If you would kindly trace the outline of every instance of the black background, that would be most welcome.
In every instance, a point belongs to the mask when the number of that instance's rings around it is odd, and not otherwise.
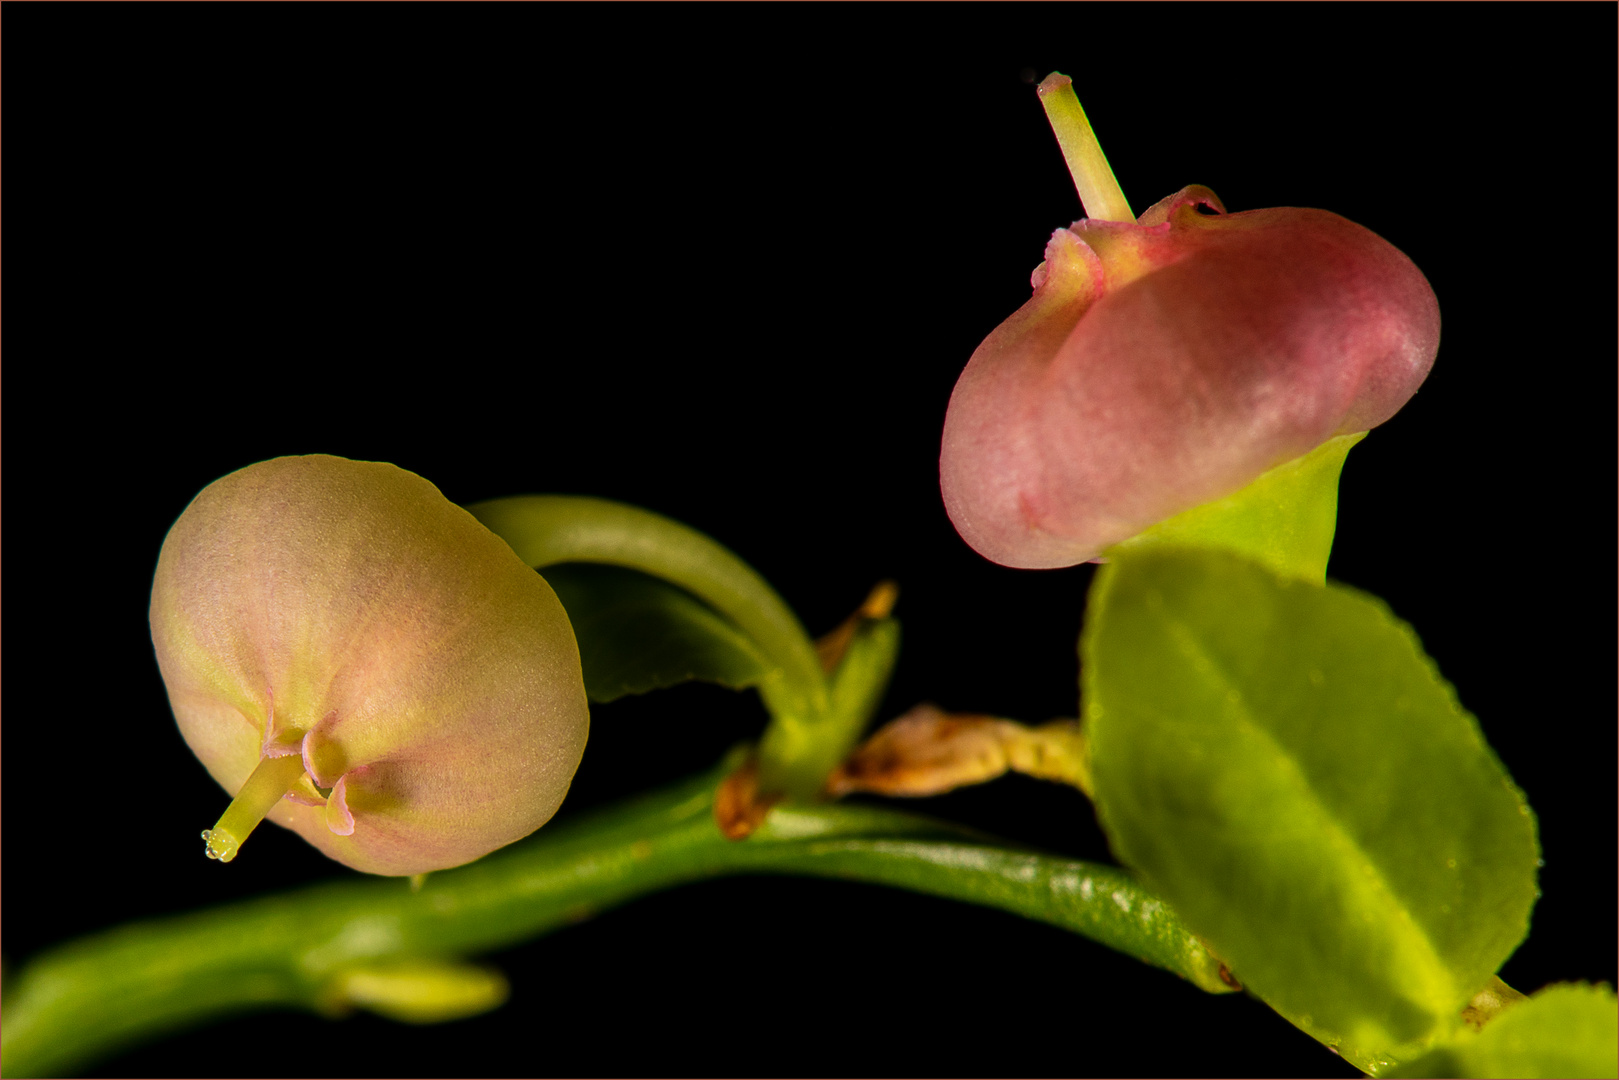
[[[1514,986],[1615,978],[1612,440],[1614,110],[1611,7],[1095,8],[8,7],[6,512],[5,960],[10,973],[40,949],[91,930],[346,874],[287,832],[267,827],[230,867],[206,862],[197,836],[227,801],[178,737],[151,652],[145,617],[151,574],[166,529],[200,487],[265,457],[314,451],[393,462],[431,479],[455,502],[534,491],[600,494],[653,508],[707,531],[756,565],[817,634],[846,616],[880,577],[898,579],[906,643],[883,717],[923,700],[1035,721],[1075,712],[1075,642],[1091,568],[1024,573],[988,565],[956,538],[937,497],[937,443],[952,382],[980,339],[1023,301],[1047,235],[1081,212],[1031,83],[1053,68],[1069,73],[1136,210],[1192,181],[1211,185],[1233,210],[1293,204],[1339,211],[1393,241],[1429,275],[1446,320],[1438,364],[1419,396],[1349,458],[1332,576],[1382,595],[1417,631],[1539,813],[1546,863],[1531,937],[1502,972]],[[1085,940],[1003,914],[856,884],[749,878],[659,894],[492,958],[514,981],[513,1001],[496,1014],[438,1029],[280,1013],[242,1018],[101,1063],[106,1074],[1355,1074],[1253,999],[1209,996]],[[563,817],[706,767],[763,723],[753,696],[690,686],[595,709],[591,742]],[[1089,806],[1075,791],[1013,778],[930,802],[925,809],[1079,857],[1108,857]]]

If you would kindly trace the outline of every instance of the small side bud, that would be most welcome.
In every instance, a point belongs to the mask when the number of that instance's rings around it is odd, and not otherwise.
[[[509,984],[502,974],[490,968],[454,962],[426,960],[405,960],[350,968],[337,975],[329,985],[325,1004],[328,1011],[338,1013],[355,1006],[403,1023],[424,1024],[457,1020],[487,1012],[502,1005],[509,997]]]

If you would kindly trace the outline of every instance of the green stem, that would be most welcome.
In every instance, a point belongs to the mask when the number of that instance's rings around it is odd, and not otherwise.
[[[770,710],[810,722],[827,711],[827,689],[812,643],[796,616],[764,578],[733,553],[704,534],[650,511],[598,498],[538,494],[490,500],[466,507],[478,520],[508,542],[522,559],[535,568],[570,561],[614,564],[640,570],[681,586],[736,623],[779,670],[759,688]]]
[[[777,808],[762,828],[744,842],[725,841],[712,820],[712,795],[717,782],[738,763],[734,755],[719,770],[559,828],[460,869],[435,874],[416,892],[403,880],[367,880],[325,885],[168,919],[133,924],[58,947],[35,958],[7,987],[0,1051],[5,1076],[47,1075],[69,1071],[116,1048],[230,1013],[275,1006],[330,1009],[353,971],[392,961],[455,956],[503,948],[653,891],[696,880],[746,873],[782,873],[874,882],[1007,910],[1075,932],[1182,976],[1211,992],[1223,992],[1218,963],[1161,901],[1119,869],[1009,848],[962,829],[887,809],[838,804]]]
[[[760,743],[760,786],[767,791],[781,791],[794,801],[810,801],[819,797],[829,774],[855,747],[879,707],[897,659],[900,640],[899,623],[890,617],[863,622],[856,630],[829,682],[829,710],[818,723],[805,725],[786,720],[770,723]]]
[[[262,758],[212,830],[203,831],[207,857],[228,863],[234,859],[240,846],[266,815],[302,777],[304,770],[302,758],[297,754]]]
[[[1061,148],[1085,211],[1091,220],[1133,222],[1135,218],[1078,100],[1068,76],[1053,72],[1037,87],[1042,104]]]

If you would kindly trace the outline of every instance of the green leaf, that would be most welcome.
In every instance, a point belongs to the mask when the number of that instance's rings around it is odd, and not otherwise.
[[[529,495],[485,500],[465,507],[475,518],[510,545],[517,556],[549,577],[552,567],[565,563],[605,564],[644,572],[687,592],[745,635],[752,650],[765,659],[768,671],[757,683],[760,695],[773,717],[787,716],[805,721],[826,711],[827,689],[814,646],[797,618],[771,586],[753,568],[714,539],[686,525],[644,509],[605,499],[559,495]]]
[[[1214,547],[1241,554],[1285,575],[1323,584],[1335,533],[1339,479],[1347,454],[1367,432],[1332,438],[1306,455],[1273,468],[1236,493],[1191,509],[1157,524],[1108,551],[1110,557],[1153,547]]]
[[[1093,753],[1095,802],[1115,853],[1167,899],[1245,984],[1295,1024],[1368,1070],[1414,1055],[1457,1023],[1460,1010],[1523,938],[1537,890],[1535,824],[1524,799],[1411,632],[1377,599],[1345,587],[1308,585],[1224,552],[1159,549],[1126,556],[1104,567],[1095,583],[1082,647],[1086,729]]]
[[[1480,1033],[1464,1030],[1454,1040],[1419,1059],[1383,1075],[1402,1077],[1619,1077],[1619,1003],[1610,987],[1581,984],[1558,984],[1546,988],[1495,1016]]]
[[[748,638],[735,625],[684,590],[639,571],[608,565],[565,563],[546,567],[543,576],[556,592],[568,614],[579,645],[587,695],[592,701],[603,702],[692,680],[711,681],[736,690],[755,685],[772,670]]]

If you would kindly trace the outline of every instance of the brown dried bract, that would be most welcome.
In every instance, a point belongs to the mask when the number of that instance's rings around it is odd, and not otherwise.
[[[737,841],[745,839],[763,823],[773,805],[782,797],[778,794],[762,796],[759,791],[757,758],[750,757],[746,762],[722,781],[715,793],[714,815],[717,826],[728,840]]]
[[[862,622],[889,617],[898,596],[898,585],[890,579],[878,583],[858,609],[840,625],[816,641],[815,646],[819,662],[824,672],[830,673],[837,667]]]
[[[1480,1030],[1501,1010],[1526,1000],[1526,996],[1505,983],[1496,976],[1492,976],[1490,982],[1472,998],[1461,1014],[1463,1021],[1474,1030]]]
[[[904,797],[929,796],[994,779],[1009,770],[1089,789],[1088,760],[1077,721],[1062,720],[1034,728],[991,716],[946,713],[926,702],[881,728],[854,752],[828,779],[826,790],[833,797],[859,792]]]

